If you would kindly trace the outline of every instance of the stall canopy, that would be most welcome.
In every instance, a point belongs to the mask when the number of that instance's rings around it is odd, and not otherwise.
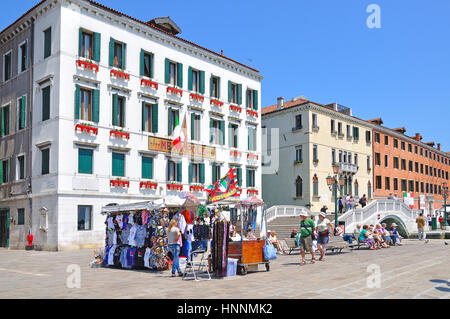
[[[249,197],[242,200],[237,204],[237,207],[243,207],[256,206],[258,207],[263,205],[264,203],[263,201],[259,199],[255,196],[251,196],[253,197]]]
[[[151,210],[159,207],[157,206],[159,205],[155,205],[155,203],[151,201],[150,201],[145,202],[133,203],[128,204],[118,205],[113,205],[102,207],[102,209],[101,213],[104,214],[112,213],[117,212],[122,212],[140,210]]]

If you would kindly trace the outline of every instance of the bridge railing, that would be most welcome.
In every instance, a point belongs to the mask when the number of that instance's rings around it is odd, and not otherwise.
[[[308,209],[306,207],[300,206],[283,205],[279,205],[277,206],[273,206],[267,209],[266,214],[267,222],[269,222],[273,220],[278,217],[292,217],[299,216],[301,212],[306,212],[310,217],[313,213]]]

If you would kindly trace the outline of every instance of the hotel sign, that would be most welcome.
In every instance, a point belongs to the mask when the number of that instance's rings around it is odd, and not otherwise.
[[[182,143],[182,147],[178,151],[173,145],[171,139],[157,138],[153,137],[149,137],[149,141],[148,148],[151,151],[155,151],[174,154],[175,155],[187,155],[191,157],[200,157],[208,159],[216,159],[216,149],[213,147],[203,145],[187,143],[187,149],[184,148],[184,143]]]

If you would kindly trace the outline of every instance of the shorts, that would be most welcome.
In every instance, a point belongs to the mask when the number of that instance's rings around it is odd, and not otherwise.
[[[320,234],[317,238],[317,244],[321,245],[325,245],[328,244],[329,240],[329,236],[328,235],[324,236],[320,236]]]
[[[308,251],[308,252],[312,250],[312,237],[310,236],[306,237],[302,237],[300,238],[301,244],[301,250],[304,251]]]

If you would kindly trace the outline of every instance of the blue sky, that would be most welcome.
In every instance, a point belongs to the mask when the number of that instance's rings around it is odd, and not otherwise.
[[[262,106],[275,104],[277,96],[283,96],[286,100],[302,95],[313,101],[325,104],[335,102],[353,108],[353,114],[364,119],[382,117],[385,126],[393,128],[405,126],[407,135],[422,134],[424,141],[441,142],[444,151],[450,151],[450,18],[450,0],[426,0],[316,0],[268,1],[238,0],[148,1],[97,0],[101,3],[145,21],[161,16],[170,16],[183,30],[182,37],[219,53],[222,48],[226,56],[258,69],[264,77],[262,84]],[[34,5],[38,0],[23,0],[19,2],[5,2],[0,13],[1,29],[5,27]],[[365,10],[369,4],[378,4],[381,9],[381,29],[369,29],[365,23],[369,15]]]

